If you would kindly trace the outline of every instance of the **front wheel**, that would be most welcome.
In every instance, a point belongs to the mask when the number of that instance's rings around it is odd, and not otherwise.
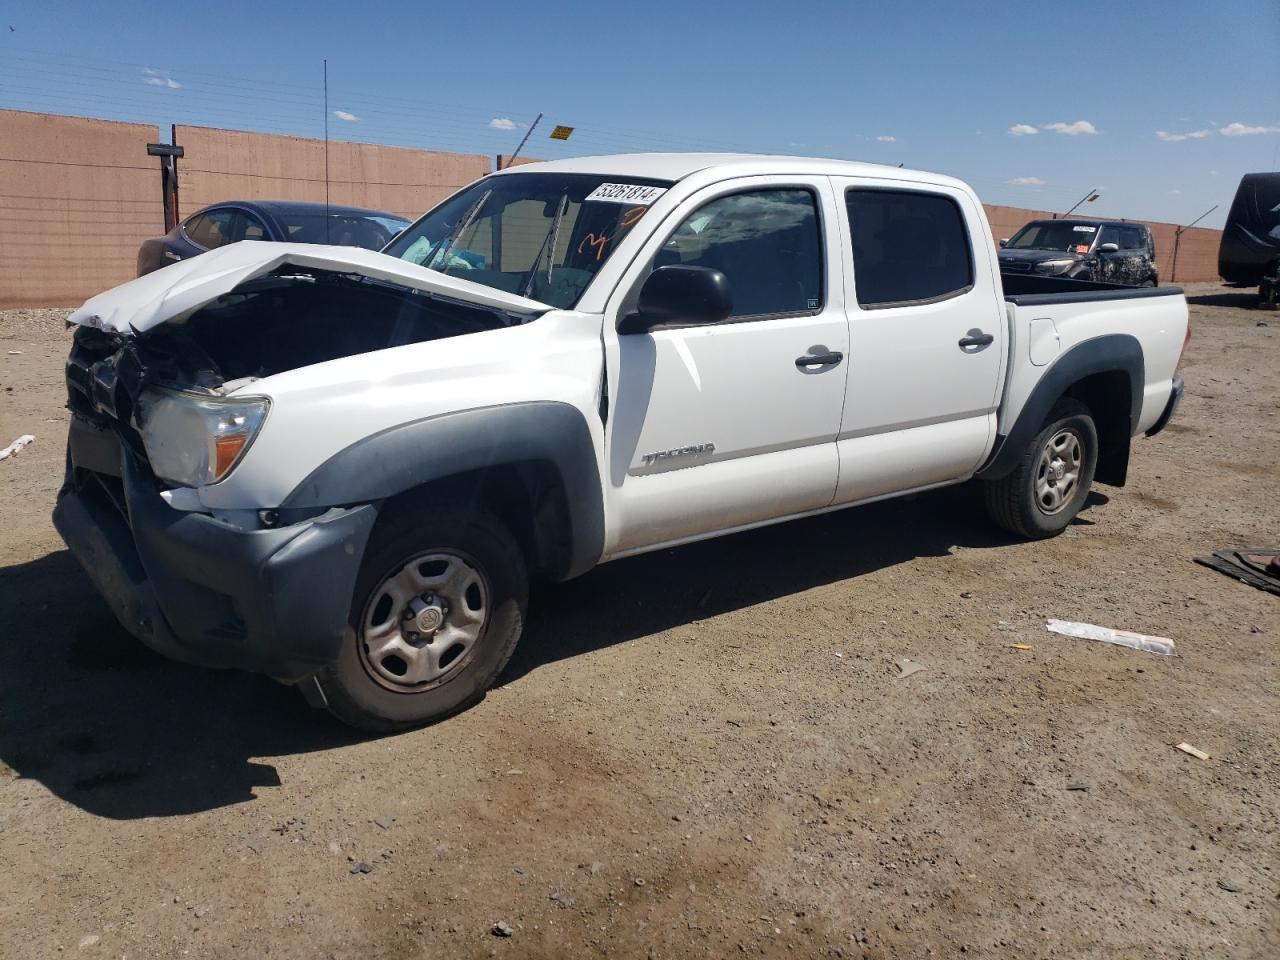
[[[468,707],[482,697],[508,661],[521,634],[527,606],[527,572],[520,547],[498,518],[476,507],[459,505],[455,510],[441,506],[399,511],[381,519],[372,537],[357,582],[349,620],[338,659],[316,677],[331,713],[350,725],[371,732],[389,732],[436,721]]]
[[[1002,478],[984,483],[985,502],[989,516],[1000,527],[1027,539],[1044,539],[1058,534],[1076,517],[1088,495],[1096,467],[1098,448],[1097,432],[1088,408],[1078,401],[1064,397],[1050,412],[1045,425],[1027,445],[1013,471]]]

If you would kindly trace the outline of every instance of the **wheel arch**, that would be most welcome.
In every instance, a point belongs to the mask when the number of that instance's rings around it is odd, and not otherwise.
[[[603,494],[592,435],[582,414],[573,405],[555,401],[536,401],[467,410],[405,423],[366,437],[329,458],[298,484],[281,506],[281,511],[315,509],[355,503],[378,502],[385,516],[400,507],[428,499],[481,503],[500,517],[521,545],[531,570],[560,580],[576,576],[596,565],[604,549]]]
[[[999,479],[1013,470],[1023,449],[1045,423],[1055,404],[1064,396],[1077,399],[1089,408],[1099,436],[1099,453],[1095,480],[1122,487],[1126,480],[1131,437],[1140,418],[1145,380],[1145,367],[1141,343],[1129,334],[1110,334],[1084,341],[1064,353],[1041,377],[1008,432],[998,437],[994,452],[976,475],[985,479]]]

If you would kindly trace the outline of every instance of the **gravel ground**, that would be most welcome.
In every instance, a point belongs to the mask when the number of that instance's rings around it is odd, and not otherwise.
[[[435,727],[393,737],[359,738],[265,678],[184,668],[149,654],[118,628],[48,523],[63,464],[63,311],[0,312],[0,442],[33,432],[37,443],[0,467],[0,957],[236,956],[367,958],[629,956],[1019,957],[1279,957],[1278,600],[1190,562],[1193,554],[1280,541],[1280,317],[1247,309],[1245,293],[1200,284],[1191,289],[1195,334],[1184,370],[1189,395],[1165,434],[1137,444],[1128,488],[1099,487],[1079,521],[1054,541],[1023,545],[992,531],[964,487],[610,564],[575,582],[535,590],[527,636],[498,688],[475,709]],[[1045,633],[1046,617],[1083,620],[1173,637],[1181,655],[1171,659]],[[927,669],[897,680],[894,660],[909,656]],[[1185,739],[1213,755],[1203,762],[1173,749]]]

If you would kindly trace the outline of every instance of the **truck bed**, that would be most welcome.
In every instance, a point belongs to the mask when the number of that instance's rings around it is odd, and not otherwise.
[[[1001,272],[1001,279],[1005,300],[1023,305],[1038,303],[1066,303],[1090,300],[1119,300],[1182,294],[1181,287],[1136,287],[1111,282],[1075,280],[1068,278],[1022,274],[1010,274]],[[1044,297],[1049,299],[1024,300],[1025,297]]]

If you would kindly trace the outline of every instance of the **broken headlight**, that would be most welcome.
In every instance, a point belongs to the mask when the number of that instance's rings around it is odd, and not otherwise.
[[[194,487],[214,483],[224,478],[240,460],[264,421],[270,405],[266,397],[217,397],[186,392],[152,389],[141,394],[135,420],[153,471],[157,476],[176,484]]]
[[[1042,261],[1036,264],[1034,268],[1036,272],[1051,275],[1059,275],[1067,272],[1076,262],[1074,259],[1053,259]]]

